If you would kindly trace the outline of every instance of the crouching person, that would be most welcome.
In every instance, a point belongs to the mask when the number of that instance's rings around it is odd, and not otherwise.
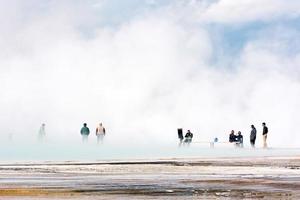
[[[243,134],[242,136],[241,131],[239,131],[237,136],[236,137],[236,146],[242,148],[243,146]]]
[[[185,140],[184,141],[186,145],[187,143],[188,147],[192,141],[193,135],[194,134],[189,131],[191,130],[188,130],[185,136]]]

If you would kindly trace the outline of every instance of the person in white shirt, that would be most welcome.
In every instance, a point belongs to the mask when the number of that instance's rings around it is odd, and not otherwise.
[[[99,144],[100,142],[103,143],[103,141],[105,134],[105,129],[103,125],[102,124],[101,122],[97,127],[96,129],[97,143]]]

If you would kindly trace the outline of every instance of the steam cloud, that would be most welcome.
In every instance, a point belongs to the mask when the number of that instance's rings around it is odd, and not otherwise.
[[[80,137],[79,133],[82,123],[86,122],[93,131],[98,122],[103,122],[106,127],[110,140],[119,143],[134,141],[142,143],[170,143],[176,141],[176,129],[180,127],[191,129],[195,136],[195,140],[210,140],[215,137],[226,141],[230,129],[241,130],[247,141],[251,124],[255,124],[261,135],[261,122],[266,122],[270,131],[269,138],[272,146],[299,146],[300,102],[300,50],[299,27],[293,25],[299,18],[300,3],[277,1],[265,16],[262,12],[270,1],[254,1],[258,11],[244,14],[244,6],[242,2],[225,0],[217,1],[129,1],[119,5],[114,1],[18,1],[0,1],[0,108],[1,136],[13,133],[15,137],[36,137],[37,131],[41,123],[46,123],[48,138],[69,141]],[[233,9],[232,15],[227,15],[229,7]],[[282,2],[289,5],[280,10]]]

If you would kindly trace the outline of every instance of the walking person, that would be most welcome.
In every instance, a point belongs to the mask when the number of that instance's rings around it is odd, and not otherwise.
[[[263,138],[263,148],[267,148],[267,141],[268,127],[267,127],[265,122],[262,123],[263,129],[263,134],[262,132]]]
[[[90,132],[89,128],[88,128],[86,123],[84,123],[82,128],[81,129],[80,134],[81,132],[82,138],[82,142],[87,142],[89,134],[90,134]]]
[[[46,133],[45,126],[47,126],[43,123],[40,128],[38,134],[38,139],[39,141],[43,141],[45,137]]]
[[[254,148],[255,148],[256,134],[257,133],[256,129],[254,125],[251,125],[250,141],[251,146]]]
[[[103,143],[103,141],[106,131],[105,133],[105,129],[103,125],[102,124],[101,122],[97,127],[96,129],[97,143],[99,144],[100,142]]]

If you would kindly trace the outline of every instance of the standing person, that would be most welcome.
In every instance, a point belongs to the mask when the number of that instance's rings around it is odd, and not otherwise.
[[[262,123],[263,129],[263,134],[262,132],[263,138],[263,148],[267,148],[267,141],[268,127],[267,127],[265,122]]]
[[[99,145],[100,140],[102,144],[103,142],[103,141],[106,131],[105,133],[105,129],[103,125],[102,124],[101,122],[96,129],[97,142]]]
[[[255,126],[253,125],[251,125],[250,141],[251,146],[254,148],[255,147],[256,135],[257,132]]]
[[[177,129],[179,141],[179,146],[180,148],[183,143],[183,138],[184,140],[183,133],[183,129],[181,128],[179,128]]]
[[[234,134],[234,130],[232,130],[229,136],[229,142],[231,143],[236,142],[236,135]]]
[[[84,123],[82,128],[81,129],[80,134],[81,132],[82,137],[82,141],[85,142],[88,140],[88,135],[89,137],[90,132],[89,128],[88,128],[86,123]]]
[[[38,134],[38,140],[40,141],[44,140],[46,133],[45,128],[45,124],[43,123],[40,128]]]

